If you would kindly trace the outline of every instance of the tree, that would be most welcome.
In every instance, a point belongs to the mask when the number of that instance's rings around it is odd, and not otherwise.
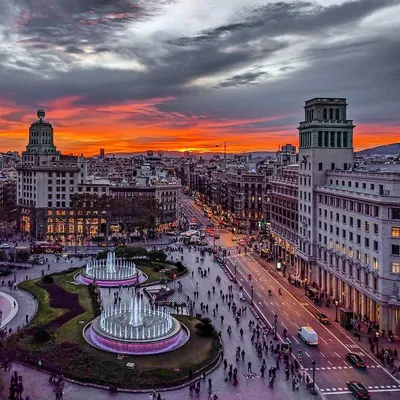
[[[120,224],[121,230],[128,232],[132,232],[137,229],[141,231],[145,229],[155,229],[158,220],[161,216],[161,210],[158,203],[154,197],[148,196],[139,196],[135,198],[113,198],[110,202],[110,210],[113,220],[117,220]]]

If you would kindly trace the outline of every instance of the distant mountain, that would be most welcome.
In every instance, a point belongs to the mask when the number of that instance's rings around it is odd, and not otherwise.
[[[355,154],[358,156],[369,156],[377,154],[382,155],[396,155],[400,153],[400,143],[393,143],[393,144],[378,146],[370,149],[366,149],[358,152]]]

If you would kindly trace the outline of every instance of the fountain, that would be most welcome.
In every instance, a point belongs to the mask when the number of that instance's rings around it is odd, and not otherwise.
[[[142,283],[147,279],[147,276],[137,269],[135,263],[132,261],[120,258],[116,258],[115,252],[107,252],[107,258],[102,260],[93,260],[88,262],[85,267],[85,271],[78,275],[77,279],[80,283],[87,284],[94,283],[101,287],[113,287],[123,285],[132,285]]]
[[[87,325],[84,330],[84,336],[88,343],[95,347],[106,351],[115,353],[141,355],[163,353],[176,349],[186,343],[189,337],[188,330],[177,320],[172,316],[167,308],[144,303],[139,295],[135,295],[129,302],[116,305],[111,305],[103,309],[100,316]]]

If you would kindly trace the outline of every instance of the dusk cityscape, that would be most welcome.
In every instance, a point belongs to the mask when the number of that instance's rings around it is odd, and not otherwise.
[[[4,0],[0,5],[0,274],[0,399],[21,400],[135,399],[139,400],[230,399],[399,399],[400,388],[400,145],[399,94],[400,4],[398,0],[248,0],[194,1],[172,0],[93,0],[86,2],[75,0]]]

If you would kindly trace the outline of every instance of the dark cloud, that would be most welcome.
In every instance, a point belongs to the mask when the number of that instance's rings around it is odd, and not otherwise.
[[[268,115],[291,114],[284,124],[297,123],[303,100],[316,96],[349,96],[350,108],[359,103],[358,109],[353,109],[354,116],[374,120],[377,101],[386,107],[386,113],[391,115],[400,100],[398,89],[400,52],[398,40],[389,38],[383,33],[370,34],[367,39],[353,39],[351,30],[347,41],[326,43],[322,39],[338,32],[343,34],[349,26],[353,31],[361,19],[379,9],[397,2],[393,0],[361,0],[325,7],[307,1],[275,2],[251,9],[238,10],[228,23],[212,29],[205,29],[194,34],[178,37],[162,30],[145,41],[137,40],[133,35],[120,46],[118,39],[126,34],[125,29],[129,24],[146,21],[159,13],[166,1],[94,0],[7,0],[0,5],[0,33],[2,25],[19,36],[18,44],[33,58],[29,61],[6,53],[0,60],[0,93],[20,104],[30,106],[59,97],[81,96],[75,103],[80,106],[105,104],[159,97],[176,97],[177,99],[158,106],[163,111],[198,115],[204,113],[230,117],[253,118]],[[135,61],[141,66],[134,70],[117,70],[101,63],[89,67],[85,62],[89,52],[107,57],[114,55],[127,62]],[[291,55],[290,35],[307,38],[309,46],[300,54]],[[274,66],[274,58],[281,51],[287,51],[287,59]],[[276,80],[272,68],[282,73]]]
[[[266,72],[261,71],[259,72],[251,72],[240,74],[235,75],[225,80],[216,86],[217,88],[232,87],[251,85],[257,84],[260,80],[259,78],[264,78],[268,75],[267,74]]]

